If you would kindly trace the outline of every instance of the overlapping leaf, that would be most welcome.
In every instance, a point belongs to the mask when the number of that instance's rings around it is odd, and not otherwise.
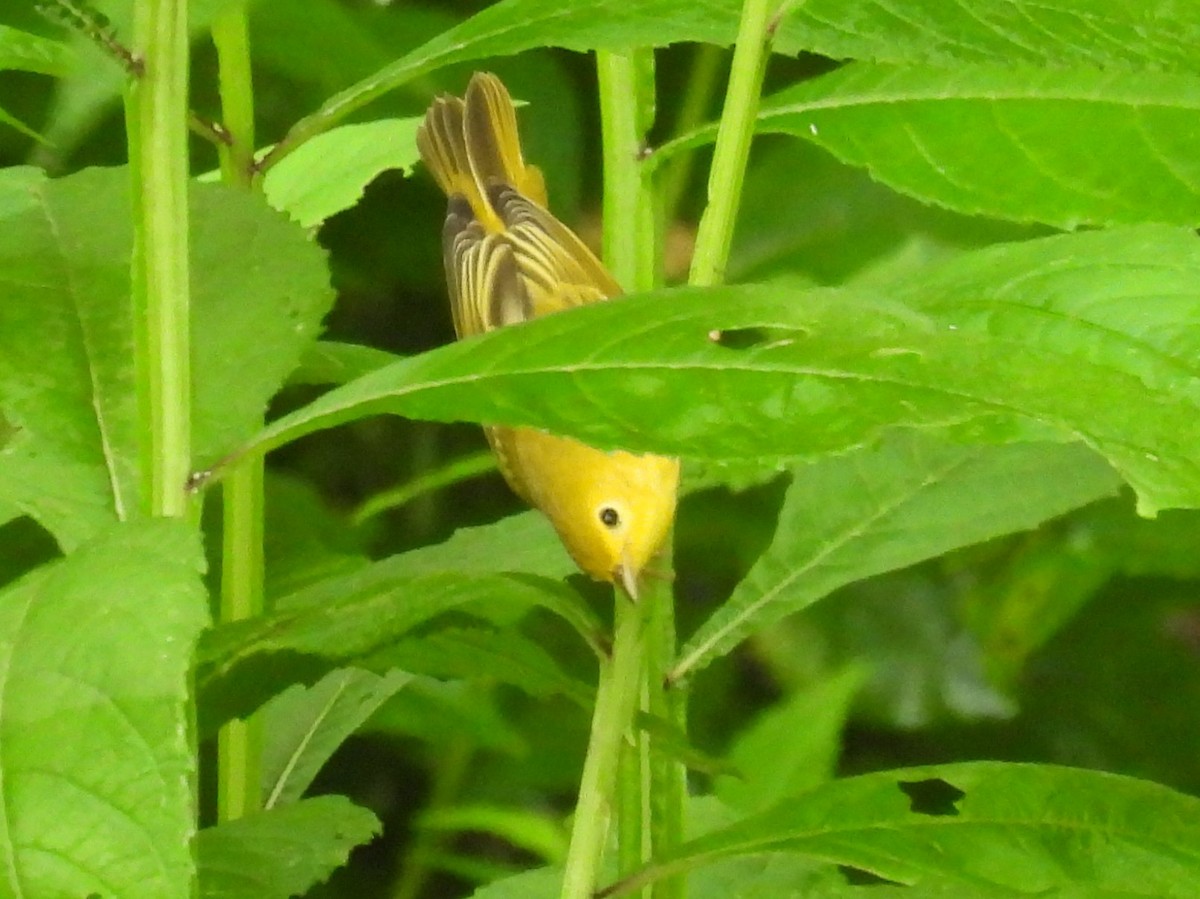
[[[330,392],[312,404],[270,425],[246,449],[261,452],[312,431],[365,415],[389,412],[413,417],[541,426],[604,445],[714,459],[814,456],[868,443],[893,427],[950,429],[959,438],[992,443],[1036,437],[1081,440],[1101,452],[1138,491],[1142,510],[1200,504],[1200,469],[1193,452],[1200,430],[1191,412],[1200,402],[1200,378],[1194,364],[1200,338],[1191,324],[1200,314],[1200,243],[1188,232],[1150,227],[1055,237],[979,251],[888,285],[889,300],[859,292],[793,289],[784,284],[670,291],[572,310],[404,360]]]
[[[1114,492],[1119,484],[1113,472],[1102,460],[1079,445],[1021,444],[1005,447],[967,447],[948,445],[907,434],[872,451],[854,453],[796,469],[773,542],[732,595],[688,641],[673,672],[676,677],[696,670],[723,654],[754,631],[808,605],[847,583],[914,563],[969,544],[1037,525],[1042,521]]]

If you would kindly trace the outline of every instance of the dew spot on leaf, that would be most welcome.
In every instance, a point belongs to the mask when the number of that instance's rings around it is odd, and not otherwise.
[[[936,816],[955,816],[959,814],[956,803],[966,796],[965,792],[938,778],[912,782],[899,782],[898,786],[910,799],[910,811],[915,813]]]

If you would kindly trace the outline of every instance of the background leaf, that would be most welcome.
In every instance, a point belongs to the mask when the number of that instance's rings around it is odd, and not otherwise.
[[[298,801],[329,757],[385,702],[411,682],[413,676],[397,669],[380,675],[368,671],[346,668],[332,671],[311,687],[295,685],[274,697],[262,710],[265,738],[262,755],[263,807],[267,809],[288,805]]]
[[[379,832],[379,822],[373,814],[340,796],[322,796],[253,814],[201,831],[197,836],[195,846],[202,899],[285,899],[303,893],[344,864],[351,849],[368,841]]]
[[[855,453],[796,469],[771,547],[766,550],[733,595],[688,640],[672,673],[677,676],[695,671],[733,647],[748,634],[806,606],[851,581],[884,572],[1015,530],[1022,530],[1114,492],[1118,484],[1110,468],[1080,446],[1040,444],[974,448],[956,447],[909,435],[903,439],[888,441],[876,450]]]

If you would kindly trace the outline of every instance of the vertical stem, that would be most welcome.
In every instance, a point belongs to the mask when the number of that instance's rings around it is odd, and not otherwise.
[[[683,134],[701,125],[707,118],[710,103],[726,54],[725,48],[704,44],[697,47],[683,102],[673,126],[674,133]],[[680,202],[688,186],[696,157],[694,151],[685,151],[669,162],[662,183],[662,203],[666,220],[670,222],[676,218]]]
[[[643,163],[644,136],[654,122],[655,102],[652,50],[620,54],[604,52],[597,53],[603,127],[605,261],[622,286],[635,290],[650,290],[659,282],[662,244],[652,182]],[[648,737],[639,731],[635,744],[624,749],[616,811],[619,825],[618,861],[621,874],[634,869],[652,853],[664,851],[679,842],[678,831],[683,819],[685,793],[674,784],[683,785],[681,767],[672,762],[655,767]],[[639,692],[643,703],[653,711],[675,652],[674,610],[669,578],[662,579],[638,599],[648,622],[642,638],[645,655]],[[675,898],[682,896],[682,880],[669,882]],[[670,565],[669,555],[660,564]]]
[[[219,620],[226,623],[260,615],[263,607],[263,466],[260,456],[242,460],[232,469],[223,484],[223,539],[221,588]],[[262,750],[261,716],[256,713],[243,720],[233,720],[222,726],[218,734],[217,808],[219,821],[233,820],[261,808],[262,796],[261,754]]]
[[[135,323],[135,361],[142,431],[143,510],[151,515],[181,517],[189,509],[185,485],[191,466],[188,213],[187,198],[189,164],[187,140],[188,44],[186,0],[141,0],[135,6],[134,45],[145,69],[133,83],[128,102],[131,171],[133,178],[135,241],[132,276]]]
[[[666,688],[666,674],[673,665],[677,650],[673,599],[670,581],[664,580],[655,584],[645,599],[652,610],[647,630],[646,663],[646,706],[651,715],[675,725],[681,733],[686,733],[685,696],[683,685]],[[655,856],[667,853],[683,842],[687,793],[685,766],[666,752],[656,752],[649,757],[650,839]],[[686,895],[686,878],[682,874],[656,881],[652,888],[653,899],[683,899]],[[669,547],[660,563],[670,569],[671,561]]]
[[[255,141],[253,90],[248,22],[245,4],[233,4],[215,18],[212,27],[212,36],[217,53],[219,69],[219,91],[222,114],[222,124],[232,140],[229,145],[221,147],[221,167],[223,179],[228,183],[248,187],[252,179]]]
[[[612,657],[601,665],[596,703],[564,871],[561,899],[591,899],[595,889],[606,842],[619,761],[639,695],[646,604],[632,602],[620,595],[614,597],[616,621]]]
[[[758,108],[761,89],[772,34],[773,16],[779,5],[779,0],[745,0],[732,62],[731,73],[714,152],[708,184],[708,202],[699,226],[689,281],[691,285],[708,286],[722,283],[731,243],[733,228]]]
[[[251,456],[239,461],[223,482],[223,533],[221,590],[219,616],[221,623],[241,620],[260,615],[263,609],[264,570],[263,547],[264,532],[263,457]],[[245,188],[251,187],[254,144],[254,112],[247,16],[244,5],[233,5],[216,17],[211,29],[219,65],[219,85],[223,124],[232,141],[220,152],[223,181]],[[262,717],[256,714],[226,723],[218,732],[217,809],[219,821],[233,820],[261,808]]]
[[[653,195],[647,183],[641,159],[644,148],[644,136],[654,119],[653,55],[651,50],[623,53],[597,51],[602,127],[602,150],[604,171],[603,234],[604,261],[607,267],[624,289],[631,291],[649,290],[655,286],[660,263]]]

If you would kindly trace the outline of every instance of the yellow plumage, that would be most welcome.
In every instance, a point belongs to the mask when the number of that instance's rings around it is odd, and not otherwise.
[[[444,260],[455,328],[460,338],[620,294],[620,287],[578,237],[547,211],[545,185],[539,170],[523,162],[513,104],[503,84],[492,74],[475,74],[463,99],[443,95],[434,101],[416,138],[422,158],[449,201],[443,233]],[[575,562],[591,577],[620,584],[634,598],[644,565],[661,549],[673,519],[679,468],[677,460],[655,456],[603,451],[531,428],[487,427],[486,433],[506,480],[521,497],[547,515]]]

